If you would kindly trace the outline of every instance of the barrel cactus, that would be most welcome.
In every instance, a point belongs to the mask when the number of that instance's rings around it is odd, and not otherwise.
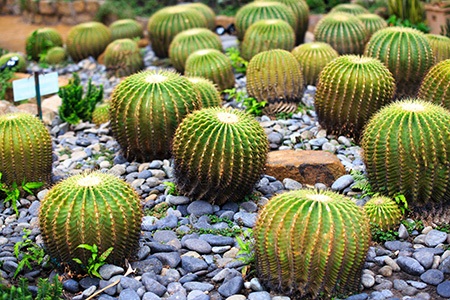
[[[209,79],[217,85],[220,91],[234,87],[235,81],[231,60],[223,53],[215,49],[203,49],[194,52],[188,56],[185,66],[185,76],[197,76]]]
[[[169,50],[169,57],[172,64],[179,72],[184,72],[185,66],[186,61],[189,55],[198,50],[205,49],[215,49],[221,51],[223,49],[221,40],[217,35],[210,30],[206,28],[194,28],[187,30],[183,31],[176,35],[170,45]]]
[[[258,276],[268,287],[276,291],[293,295],[300,299],[331,299],[332,294],[354,292],[359,290],[359,284],[363,267],[371,238],[369,224],[364,211],[348,198],[342,195],[328,191],[302,189],[281,194],[274,197],[265,205],[259,214],[254,230],[256,262],[256,268]]]
[[[203,15],[207,22],[207,26],[210,30],[214,30],[216,26],[216,19],[215,21],[216,16],[215,13],[212,8],[205,4],[200,2],[196,2],[194,3],[190,3],[182,4],[188,7],[198,11],[199,12]]]
[[[211,81],[205,78],[199,77],[185,77],[191,82],[192,82],[195,88],[198,92],[200,96],[202,104],[202,108],[206,108],[210,107],[221,106],[222,104],[222,99],[220,94],[215,84]]]
[[[266,101],[267,105],[264,109],[264,113],[271,115],[281,112],[287,113],[296,111],[297,107],[303,96],[303,76],[301,70],[300,65],[294,56],[290,52],[283,50],[277,49],[262,52],[254,56],[247,66],[247,91],[250,96],[258,100],[259,102]]]
[[[175,36],[182,31],[193,28],[202,27],[207,27],[207,22],[204,16],[196,10],[185,5],[181,5],[177,6],[170,6],[159,10],[150,17],[147,27],[152,48],[156,55],[161,58],[166,58],[169,54],[169,46]]]
[[[122,39],[127,38],[131,39],[140,38],[144,38],[144,33],[142,24],[132,19],[123,19],[113,22],[109,27],[111,32],[112,40]]]
[[[393,76],[389,71],[381,62],[376,59],[368,57],[353,55],[346,55],[337,58],[325,66],[319,77],[315,99],[315,107],[320,124],[332,134],[350,136],[358,140],[364,125],[375,112],[385,105],[392,101],[395,93],[395,82]]]
[[[368,34],[369,39],[372,35],[372,34],[379,30],[387,27],[388,25],[386,21],[383,18],[376,14],[368,13],[363,13],[365,14],[360,14],[356,16],[358,19],[362,21]]]
[[[109,102],[107,103],[103,103],[96,106],[92,114],[92,122],[97,125],[100,125],[109,121],[110,119],[110,104]]]
[[[45,60],[48,64],[53,65],[62,63],[67,60],[67,53],[65,48],[61,47],[54,47],[50,49],[49,49],[45,57]]]
[[[18,72],[26,72],[27,62],[26,58],[21,54],[16,52],[12,52],[5,54],[0,57],[0,67],[7,63],[11,58],[16,56],[17,57],[19,58],[18,63],[12,70]]]
[[[450,59],[450,38],[446,36],[433,34],[427,34],[425,35],[429,42],[435,56],[435,63],[438,63],[443,60]]]
[[[434,63],[434,56],[430,45],[424,34],[417,30],[405,27],[389,27],[380,30],[374,33],[367,44],[365,50],[365,55],[376,58],[385,64],[392,73],[396,81],[397,88],[396,97],[401,98],[416,95],[421,82],[426,73]]]
[[[27,37],[25,44],[27,54],[32,60],[39,61],[40,59],[40,55],[47,52],[51,48],[57,46],[63,46],[63,40],[61,35],[56,29],[50,28],[46,28],[41,28],[34,31]]]
[[[78,258],[86,265],[91,256],[90,252],[78,247],[80,244],[97,245],[100,254],[113,246],[113,250],[106,260],[109,263],[123,265],[125,259],[130,258],[137,248],[143,214],[139,197],[130,185],[114,175],[100,172],[91,172],[72,176],[60,182],[48,191],[41,203],[39,215],[39,225],[42,233],[42,237],[50,256],[60,262],[74,266],[73,258]]]
[[[342,3],[335,6],[331,9],[330,13],[341,12],[347,13],[357,16],[355,15],[366,14],[370,12],[367,9],[360,5],[355,3]]]
[[[104,53],[104,63],[110,73],[117,77],[123,77],[135,73],[140,70],[143,69],[144,65],[143,58],[137,43],[130,39],[127,38],[123,39],[119,39],[115,40],[108,45]]]
[[[300,45],[293,49],[291,52],[300,64],[304,78],[304,85],[316,85],[319,75],[323,68],[331,61],[339,56],[336,50],[333,49],[329,44],[321,42],[313,42]]]
[[[45,184],[50,184],[51,180],[52,164],[52,140],[49,131],[39,118],[27,113],[12,113],[8,114],[0,115],[0,171],[3,175],[1,180],[10,186],[15,181],[19,186],[23,182],[41,182]]]
[[[249,27],[245,34],[241,47],[241,54],[244,59],[248,61],[255,55],[261,52],[273,49],[283,49],[291,52],[295,45],[295,33],[291,26],[286,21],[275,19],[270,19],[268,20],[261,20],[254,23]]]
[[[123,80],[114,90],[111,96],[111,106],[110,113],[112,130],[123,150],[126,157],[131,160],[135,159],[139,161],[150,161],[156,159],[162,159],[170,157],[170,148],[175,130],[183,118],[189,113],[201,107],[201,101],[192,83],[184,77],[177,73],[163,70],[154,70],[133,74]]]
[[[450,110],[450,59],[448,59],[440,62],[431,68],[425,77],[422,82],[418,93],[418,97],[424,100],[432,102],[441,105],[446,108]]]
[[[173,152],[176,182],[179,189],[182,193],[195,199],[202,199],[219,205],[229,201],[241,200],[252,191],[254,185],[259,179],[264,169],[268,150],[268,140],[261,125],[250,115],[239,110],[214,107],[196,111],[185,118],[177,129],[173,141]]]
[[[379,229],[384,231],[388,230],[393,229],[398,226],[402,218],[402,213],[397,203],[391,198],[384,196],[375,196],[369,200],[363,207],[369,219],[371,227]]]
[[[111,34],[110,29],[103,24],[98,22],[86,22],[73,26],[69,31],[66,40],[66,46],[69,56],[75,61],[79,61],[90,56],[97,58],[105,49],[111,41]]]
[[[367,32],[363,23],[355,16],[345,13],[335,12],[337,13],[330,13],[320,20],[316,26],[314,32],[315,40],[321,42],[325,42],[329,44],[340,54],[363,54],[364,48],[367,38]]]

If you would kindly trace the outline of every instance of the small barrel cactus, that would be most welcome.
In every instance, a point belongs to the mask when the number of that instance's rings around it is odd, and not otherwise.
[[[92,122],[97,125],[100,125],[109,121],[110,119],[110,104],[109,102],[107,103],[103,103],[99,105],[96,106],[92,114]]]
[[[432,102],[441,105],[446,108],[450,110],[450,59],[442,61],[432,67],[424,78],[422,82],[418,93],[418,97],[424,100]]]
[[[241,56],[248,61],[255,55],[261,52],[273,49],[281,49],[291,51],[295,45],[295,33],[291,26],[285,21],[277,19],[270,19],[268,20],[261,20],[254,23],[247,29],[241,47]]]
[[[184,72],[185,66],[186,61],[189,55],[198,50],[205,49],[214,49],[222,51],[223,47],[220,38],[214,33],[210,30],[206,28],[194,28],[183,31],[176,35],[170,45],[169,50],[169,57],[172,64],[179,72]]]
[[[62,63],[67,60],[67,53],[65,48],[61,47],[54,47],[50,49],[49,49],[45,57],[45,60],[48,64],[53,65]]]
[[[66,40],[66,46],[69,56],[76,62],[89,57],[90,56],[97,58],[105,49],[111,41],[111,34],[110,29],[103,24],[98,22],[86,22],[73,26],[69,31]]]
[[[397,203],[392,199],[388,197],[382,196],[375,196],[368,201],[363,207],[369,219],[371,227],[377,228],[383,230],[383,231],[393,229],[399,224],[402,218],[402,213]]]
[[[366,14],[370,12],[367,9],[360,5],[355,3],[342,3],[335,6],[331,9],[330,13],[341,12],[347,13],[357,16],[355,15]]]
[[[143,214],[139,197],[129,184],[111,174],[96,172],[92,172],[72,176],[60,182],[50,189],[41,202],[39,216],[39,223],[44,243],[51,257],[58,261],[74,266],[73,258],[78,258],[86,265],[91,256],[90,252],[78,247],[80,244],[97,245],[100,254],[113,246],[113,251],[105,260],[109,263],[123,265],[125,259],[130,258],[137,248]]]
[[[185,5],[180,5],[176,6],[170,6],[159,10],[150,17],[147,27],[152,48],[158,58],[164,58],[168,57],[170,44],[176,35],[181,32],[188,29],[200,27],[205,28],[207,27],[207,22],[204,16],[198,11]]]
[[[360,14],[356,16],[359,20],[361,20],[364,25],[367,32],[369,39],[372,35],[372,34],[379,30],[387,27],[388,25],[386,21],[383,18],[376,14],[368,13],[363,13],[365,14]]]
[[[368,250],[371,237],[369,224],[365,212],[347,197],[333,192],[303,189],[280,194],[274,197],[265,205],[259,214],[254,230],[256,262],[257,274],[264,284],[273,290],[295,296],[302,299],[331,299],[332,295],[338,293],[346,293],[358,291],[363,267]]]
[[[109,27],[111,32],[112,40],[122,39],[127,38],[131,39],[140,38],[144,38],[144,33],[142,24],[132,19],[123,19],[113,22]]]
[[[427,34],[425,35],[429,42],[435,56],[435,62],[436,64],[443,60],[450,59],[450,38],[446,36],[433,34]]]
[[[220,94],[215,84],[211,81],[205,78],[199,77],[185,77],[191,82],[192,82],[195,88],[198,92],[200,96],[202,104],[202,108],[206,108],[220,106],[222,105],[222,99]]]
[[[261,125],[249,114],[238,110],[214,107],[206,108],[196,111],[185,118],[177,129],[173,141],[173,151],[176,183],[180,191],[184,194],[195,199],[201,199],[221,205],[227,201],[241,200],[252,191],[254,185],[259,179],[264,169],[268,150],[268,140]]]
[[[262,52],[254,56],[247,66],[247,91],[250,96],[258,100],[259,102],[266,101],[267,105],[264,109],[264,113],[271,115],[281,112],[294,112],[302,98],[303,94],[304,83],[300,65],[294,56],[290,52],[283,50],[277,49]]]
[[[0,115],[0,171],[3,175],[1,180],[10,186],[15,181],[19,186],[23,182],[41,182],[45,184],[50,184],[51,180],[52,164],[52,140],[49,132],[44,124],[36,117],[27,113],[11,113],[9,114]]]
[[[136,72],[143,69],[144,65],[144,61],[137,43],[130,39],[127,38],[123,39],[119,39],[115,40],[108,45],[104,53],[104,63],[110,73],[117,77],[122,77],[127,76]]]
[[[315,107],[320,124],[332,134],[350,136],[354,138],[358,141],[362,130],[365,124],[373,114],[383,106],[393,101],[395,90],[395,82],[393,76],[386,67],[381,62],[376,59],[368,57],[353,55],[346,55],[337,58],[326,65],[320,74],[319,77],[315,99]]]
[[[363,23],[363,22],[356,17],[347,13],[341,13],[337,12],[335,13],[330,13],[320,20],[316,26],[314,32],[315,40],[319,42],[325,42],[329,44],[340,54],[363,54],[364,48],[367,38],[367,32]]]
[[[196,2],[194,3],[187,3],[182,5],[184,5],[198,11],[199,12],[204,16],[207,22],[207,26],[210,30],[214,30],[216,26],[216,19],[215,21],[216,16],[215,13],[212,8],[205,4],[200,2]]]
[[[426,73],[434,63],[434,56],[430,45],[424,34],[417,30],[405,27],[388,27],[375,32],[370,39],[366,46],[364,55],[378,59],[386,65],[395,78],[397,87],[396,98],[400,98],[416,95],[421,82]]]
[[[329,44],[321,42],[313,42],[300,45],[293,49],[291,52],[300,64],[304,78],[304,85],[316,85],[317,80],[320,73],[325,66],[327,64],[331,61],[339,56],[336,50],[333,49]]]
[[[234,87],[235,81],[231,60],[223,53],[215,49],[203,49],[194,52],[188,56],[185,66],[185,76],[197,76],[209,79],[217,85],[220,91]]]
[[[52,28],[48,28],[44,27],[46,28],[41,28],[34,31],[27,37],[25,44],[27,55],[32,59],[36,61],[40,61],[40,54],[44,53],[45,54],[50,48],[63,45],[63,40],[61,35],[56,29]]]
[[[16,56],[19,58],[18,63],[12,70],[16,72],[26,72],[27,62],[26,58],[21,54],[16,52],[11,52],[6,54],[5,54],[0,57],[0,66],[2,66],[7,62],[13,57]]]
[[[193,85],[189,80],[177,73],[163,70],[156,70],[137,73],[125,78],[114,90],[111,96],[111,106],[110,113],[112,130],[123,150],[126,157],[131,160],[135,159],[139,161],[150,161],[156,159],[162,159],[170,157],[170,148],[175,130],[183,118],[189,113],[201,107],[201,101]]]

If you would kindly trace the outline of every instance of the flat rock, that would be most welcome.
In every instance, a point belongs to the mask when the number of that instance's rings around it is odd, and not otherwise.
[[[435,269],[432,269],[428,270],[420,276],[420,279],[424,282],[429,284],[436,285],[440,284],[444,279],[444,274],[442,271]]]
[[[423,267],[416,259],[408,257],[401,256],[397,259],[397,263],[403,271],[411,275],[419,276],[425,272],[425,270]]]

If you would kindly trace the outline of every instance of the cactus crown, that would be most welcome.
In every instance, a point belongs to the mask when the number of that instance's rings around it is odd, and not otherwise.
[[[330,13],[341,12],[347,13],[357,16],[355,15],[365,14],[369,13],[369,11],[361,5],[352,3],[343,3],[335,6],[331,9]]]
[[[393,229],[399,224],[402,217],[402,213],[399,207],[396,202],[392,199],[388,197],[382,196],[375,196],[364,205],[364,209],[369,219],[371,226],[378,228],[384,231],[385,230]]]
[[[450,37],[434,34],[425,34],[426,37],[429,42],[435,56],[435,62],[436,64],[443,60],[450,59]]]
[[[139,48],[136,42],[128,38],[123,39],[119,39],[115,40],[109,44],[105,50],[104,55],[104,62],[105,66],[109,69],[109,73],[113,74],[117,77],[127,76],[136,72],[142,69],[144,65],[143,59]]]
[[[202,103],[202,108],[206,108],[210,107],[221,106],[222,104],[222,99],[220,94],[216,86],[212,81],[205,78],[199,77],[186,77],[189,81],[193,83],[194,87],[198,92],[200,96]]]
[[[132,19],[123,19],[113,22],[109,27],[111,32],[112,38],[112,40],[114,40],[126,38],[132,39],[137,38],[141,38],[144,36],[143,27],[140,23]]]
[[[441,105],[446,108],[450,110],[450,59],[448,59],[438,63],[432,67],[424,78],[421,84],[418,95],[419,98]]]

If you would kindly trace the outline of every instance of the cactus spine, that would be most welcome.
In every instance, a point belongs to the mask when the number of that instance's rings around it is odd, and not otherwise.
[[[72,176],[62,181],[49,190],[41,203],[39,218],[39,223],[45,245],[51,256],[59,261],[74,265],[72,258],[79,258],[85,265],[92,253],[76,247],[81,244],[97,244],[100,254],[110,247],[114,247],[111,255],[107,257],[107,262],[122,265],[125,259],[131,257],[138,244],[142,215],[143,215],[139,197],[135,191],[126,183],[113,175],[99,172],[92,172]]]
[[[419,90],[418,97],[424,100],[432,102],[441,105],[446,108],[450,110],[450,59],[448,59],[440,62],[431,68],[427,74],[422,82]]]
[[[343,3],[335,6],[331,9],[330,13],[341,12],[348,13],[356,16],[357,15],[366,14],[370,12],[362,6],[358,4],[352,3]]]
[[[263,129],[259,123],[250,115],[238,110],[213,107],[196,111],[185,118],[177,129],[173,144],[173,152],[175,168],[175,174],[177,185],[183,193],[196,199],[202,199],[219,205],[229,201],[239,200],[252,191],[254,185],[260,177],[264,168],[268,150],[268,141]]]
[[[110,73],[117,77],[123,77],[135,73],[140,70],[144,67],[144,62],[137,43],[131,39],[125,38],[127,39],[118,39],[110,43],[107,47],[104,53],[104,65],[108,68]]]
[[[365,14],[360,14],[356,16],[358,19],[362,21],[368,34],[368,39],[377,31],[381,29],[386,28],[388,25],[386,21],[383,18],[376,14],[368,13],[363,13]]]
[[[281,194],[272,198],[263,208],[259,215],[254,229],[256,261],[256,267],[258,275],[268,287],[277,291],[294,295],[299,298],[308,297],[312,299],[319,299],[319,295],[330,300],[333,293],[358,292],[361,273],[369,247],[370,237],[369,223],[364,212],[350,200],[344,196],[333,192],[302,189]]]
[[[193,9],[201,13],[204,17],[207,22],[207,26],[210,30],[214,30],[216,26],[216,24],[215,20],[216,16],[214,12],[209,6],[205,4],[200,2],[195,2],[197,3],[190,3],[182,4]]]
[[[445,36],[433,34],[426,34],[425,36],[429,42],[435,56],[435,62],[436,64],[443,60],[450,59],[450,38]]]
[[[211,81],[205,78],[199,77],[187,77],[188,80],[193,83],[194,87],[198,92],[200,96],[202,103],[202,108],[206,108],[220,106],[222,105],[222,99],[220,94],[215,84]]]
[[[143,26],[138,22],[132,19],[123,19],[113,22],[109,27],[111,32],[112,40],[122,39],[127,38],[132,39],[139,38],[143,38],[144,34],[143,30]]]
[[[45,57],[45,60],[47,63],[52,65],[59,64],[67,60],[67,53],[64,47],[54,47],[50,49],[49,49]]]
[[[26,49],[27,55],[37,62],[40,58],[40,54],[44,54],[51,48],[57,46],[62,46],[63,42],[61,34],[56,30],[52,28],[41,28],[34,31],[27,37],[26,42]]]
[[[16,72],[26,72],[27,62],[27,61],[23,55],[19,53],[15,52],[11,52],[3,55],[0,58],[0,66],[2,66],[13,57],[16,56],[19,58],[19,62],[18,63],[12,70]]]
[[[399,207],[396,202],[392,199],[388,197],[382,196],[375,196],[368,201],[363,207],[369,219],[371,227],[380,229],[384,231],[388,230],[393,229],[399,224],[402,218],[402,213]]]

